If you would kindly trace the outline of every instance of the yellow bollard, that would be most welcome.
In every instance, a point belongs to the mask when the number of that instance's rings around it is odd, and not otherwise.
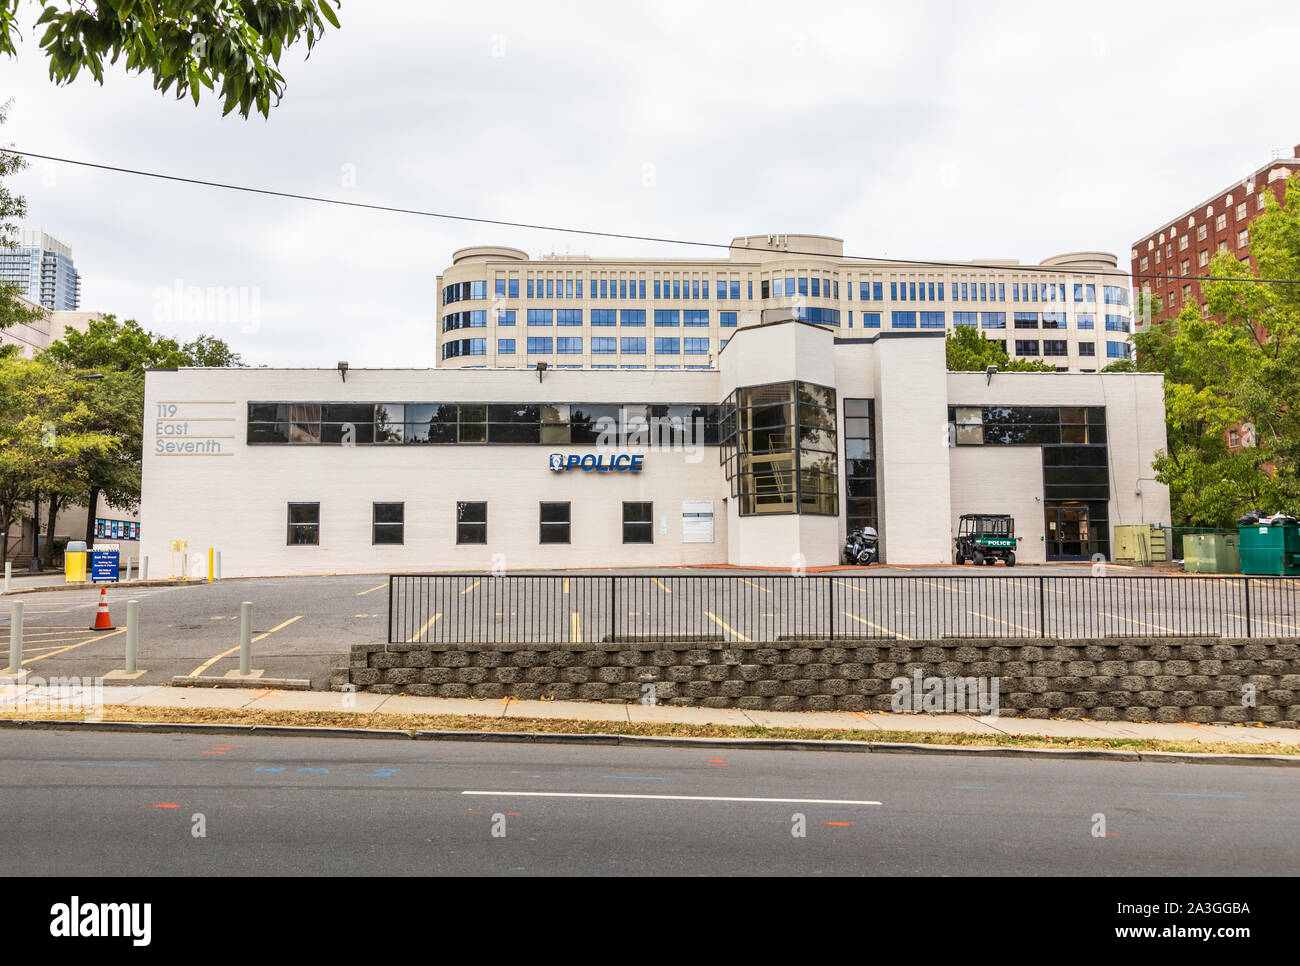
[[[214,555],[214,548],[209,547],[208,552],[207,581],[208,583],[212,583],[214,579],[213,571]]]

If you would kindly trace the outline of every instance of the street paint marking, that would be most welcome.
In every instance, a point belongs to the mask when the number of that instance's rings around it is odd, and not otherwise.
[[[938,587],[947,591],[969,595],[973,592],[949,586],[948,585],[939,583],[921,578],[909,578],[910,582],[926,584]]]
[[[989,790],[994,790],[996,786],[985,786],[963,785],[951,786],[955,789]]]
[[[1166,796],[1179,797],[1198,797],[1221,798],[1231,798],[1235,799],[1243,796],[1232,794],[1204,793],[1185,793],[1166,792],[1162,793],[1158,793]]]
[[[579,611],[573,611],[571,614],[571,642],[582,642],[581,625],[581,617]]]
[[[442,613],[438,612],[430,619],[418,630],[407,639],[407,643],[416,642],[435,622],[441,618]]]
[[[570,594],[570,578],[566,577],[565,576],[563,586],[563,594]]]
[[[1004,624],[1011,627],[1037,634],[1039,633],[1039,629],[1028,627],[977,612],[968,609],[968,613],[981,618]]]
[[[650,579],[666,593],[671,595],[672,590],[660,580],[658,578],[651,576]]]
[[[848,821],[830,821],[823,823],[825,826],[842,827],[852,826],[856,822]]]
[[[32,657],[21,662],[24,665],[55,656],[96,641],[101,641],[126,632],[125,626],[105,634],[84,640],[79,643],[65,646],[44,654]]]
[[[736,579],[741,582],[748,584],[762,591],[770,594],[772,593],[771,589],[758,584],[745,578],[737,577]]]
[[[667,781],[667,777],[644,776],[622,775],[603,775],[605,776],[597,776],[602,779],[623,780],[638,780],[661,781]]]
[[[78,763],[85,766],[100,767],[131,767],[148,768],[153,766],[148,763],[105,762],[100,762],[87,761]]]
[[[1251,623],[1259,623],[1268,624],[1290,630],[1300,630],[1298,626],[1263,619],[1252,615],[1250,619]],[[1246,621],[1246,617],[1239,615],[1230,613],[1225,615],[1242,621]]]
[[[220,660],[239,651],[241,645],[237,645],[213,657],[199,666],[190,673],[189,677],[197,677],[207,670]],[[250,643],[255,643],[293,623],[301,619],[302,615],[298,615],[285,621],[268,631],[256,636],[252,637]]]
[[[151,807],[158,808],[178,808],[181,806],[176,803],[156,803]]]
[[[904,640],[910,640],[911,638],[903,634],[859,617],[847,611],[842,611],[843,615],[861,623]]]
[[[522,797],[644,800],[758,803],[880,806],[882,802],[870,800],[831,800],[788,798],[731,797],[676,795],[659,795],[619,793],[557,792],[522,791],[476,791],[466,790],[461,793],[468,796],[509,796]]]
[[[464,595],[474,590],[482,581],[482,578],[479,578],[465,588],[459,594]]]
[[[388,586],[388,582],[386,582],[358,593],[355,596],[363,596],[373,592],[384,588]]]
[[[705,615],[715,623],[741,641],[746,642],[752,642],[749,638],[742,635],[712,613],[706,610]]]
[[[1136,620],[1106,612],[1098,611],[1099,615],[1125,621],[1172,634],[1179,634],[1175,630],[1159,625]]]

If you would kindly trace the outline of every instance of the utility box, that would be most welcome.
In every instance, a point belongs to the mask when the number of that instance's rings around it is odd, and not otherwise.
[[[1166,528],[1158,525],[1124,525],[1114,527],[1114,542],[1113,557],[1116,562],[1123,562],[1145,564],[1155,562],[1164,562],[1170,559],[1167,538]]]
[[[65,582],[86,582],[87,562],[88,555],[85,541],[69,541],[65,549],[64,558]]]
[[[1252,575],[1292,576],[1300,575],[1300,526],[1291,524],[1275,525],[1261,523],[1239,526],[1240,543],[1241,573]]]
[[[1209,533],[1205,534],[1189,534],[1183,537],[1184,571],[1191,573],[1209,573],[1220,574],[1241,572],[1242,557],[1239,548],[1240,539],[1238,535],[1229,533]]]

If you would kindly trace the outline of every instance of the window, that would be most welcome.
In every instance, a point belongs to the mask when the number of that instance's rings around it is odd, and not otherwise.
[[[1043,356],[1068,356],[1068,345],[1066,340],[1046,340],[1042,342]]]
[[[1067,327],[1066,316],[1065,312],[1043,312],[1042,327],[1045,329],[1064,329]]]
[[[1181,274],[1185,275],[1189,274],[1191,266],[1190,263],[1190,259],[1182,259],[1180,267]]]
[[[288,503],[288,522],[287,545],[320,545],[320,503]]]
[[[946,325],[946,318],[944,312],[919,312],[920,328],[936,328],[943,329]]]
[[[874,405],[872,399],[843,399],[844,425],[844,454],[846,522],[849,531],[865,526],[877,527],[877,499],[874,442]]]
[[[1014,315],[1014,327],[1018,329],[1037,329],[1039,326],[1039,314],[1035,312],[1016,312]]]
[[[1078,346],[1079,356],[1095,356],[1095,343],[1089,342],[1079,342]]]
[[[1015,340],[1015,354],[1023,356],[1039,356],[1039,342],[1036,340]]]
[[[646,338],[631,338],[625,337],[621,339],[621,354],[645,354],[646,348]]]
[[[1107,357],[1117,359],[1124,359],[1128,358],[1128,344],[1124,342],[1107,341]]]
[[[892,314],[892,321],[891,323],[893,328],[916,328],[916,312],[910,311],[894,311]]]
[[[1237,247],[1245,247],[1249,241],[1249,231],[1244,229],[1238,232],[1237,241]]]
[[[1129,320],[1123,316],[1107,314],[1105,317],[1105,328],[1110,331],[1129,332]]]
[[[496,312],[496,321],[498,325],[509,326],[514,326],[516,323],[515,310],[506,310],[498,309]]]
[[[1226,252],[1228,248],[1228,244],[1226,240],[1219,240],[1217,244],[1217,252]]]
[[[724,311],[719,313],[719,324],[723,327],[737,327],[737,312],[729,311]]]
[[[539,519],[540,523],[539,544],[555,543],[571,543],[570,520],[570,502],[540,502],[539,507]]]
[[[498,354],[502,354],[511,355],[515,353],[515,339],[497,339],[497,350]]]
[[[648,544],[653,543],[653,504],[649,502],[624,502],[622,527],[623,543],[639,543]]]
[[[1142,256],[1140,263],[1140,268],[1142,272],[1148,271],[1149,267],[1149,258],[1146,256]]]
[[[1192,288],[1190,284],[1183,285],[1182,294],[1184,301],[1190,300],[1192,295]]]
[[[1202,224],[1197,227],[1197,241],[1203,241],[1207,238],[1208,230],[1206,224]]]
[[[981,321],[981,327],[985,329],[1002,329],[1006,328],[1006,313],[1002,312],[985,312],[980,313]]]
[[[400,545],[404,543],[404,503],[383,503],[377,502],[372,504],[372,544]]]
[[[529,309],[527,312],[527,321],[528,325],[552,325],[553,321],[553,314],[552,310],[546,309]]]
[[[484,338],[453,340],[442,345],[442,358],[447,359],[468,355],[485,355],[487,351],[487,340]]]
[[[610,337],[593,337],[591,340],[591,350],[592,354],[612,354],[617,352],[617,339]]]
[[[456,544],[486,544],[487,502],[462,502],[456,503]]]
[[[562,325],[582,325],[583,321],[583,311],[580,309],[562,309],[557,311],[557,324]]]
[[[552,339],[548,337],[529,337],[527,340],[527,352],[530,354],[550,354],[552,351]]]
[[[707,326],[709,323],[709,312],[706,310],[687,310],[683,312],[683,324],[686,326]]]
[[[679,326],[680,322],[680,312],[677,310],[655,310],[654,317],[654,322],[655,326],[661,326],[672,327]]]
[[[953,317],[954,325],[959,326],[978,326],[978,313],[970,312],[954,312]]]
[[[656,337],[654,341],[654,350],[656,354],[680,354],[680,344],[677,338]]]
[[[646,322],[646,314],[645,310],[625,310],[620,310],[620,324],[623,326],[645,326]]]
[[[1104,301],[1106,304],[1129,305],[1127,289],[1117,286],[1104,286]]]
[[[862,328],[881,328],[881,314],[877,312],[862,312]]]
[[[591,310],[591,326],[612,326],[616,324],[617,320],[617,310]]]
[[[1227,217],[1225,212],[1218,215],[1215,223],[1216,231],[1221,231],[1225,229]]]
[[[685,354],[708,354],[709,350],[709,338],[685,338],[683,348]]]
[[[583,339],[579,337],[562,337],[556,339],[556,350],[557,354],[581,354]]]

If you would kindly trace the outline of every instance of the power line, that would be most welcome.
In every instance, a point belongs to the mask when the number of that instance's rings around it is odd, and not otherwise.
[[[9,148],[0,148],[0,152],[142,177],[240,192],[353,208],[471,223],[663,244],[743,250],[770,254],[772,250],[758,246],[725,244],[674,238],[536,224],[359,202],[206,180],[42,154]],[[801,255],[820,258],[835,257],[847,260],[921,267],[938,267],[965,270],[977,269],[1064,275],[1100,274],[1146,279],[1161,279],[1202,282],[1219,281],[1246,281],[1254,283],[1300,284],[1300,279],[1264,279],[1190,275],[1172,276],[1126,272],[1119,269],[1078,270],[1052,266],[936,261],[853,255],[830,256],[817,252],[781,249],[782,255]]]

